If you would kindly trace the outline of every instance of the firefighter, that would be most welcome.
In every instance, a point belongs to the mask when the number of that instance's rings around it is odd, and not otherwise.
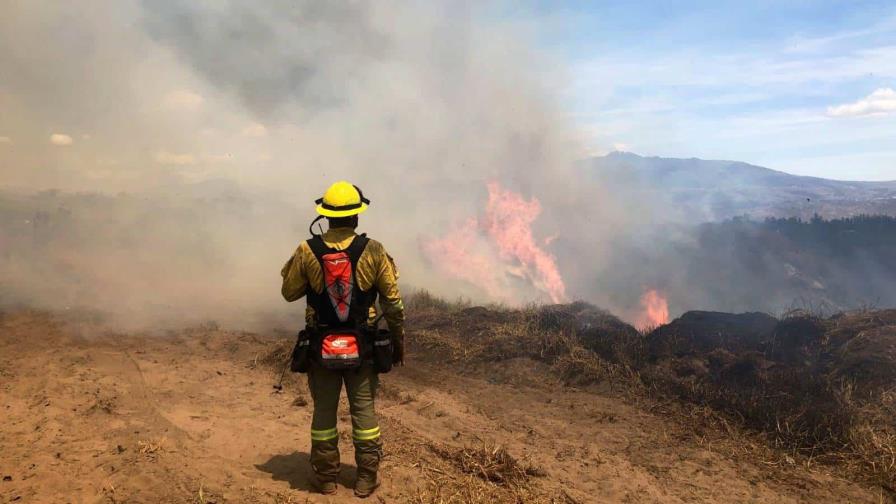
[[[323,218],[328,220],[328,231],[301,243],[293,255],[282,268],[282,295],[289,303],[307,295],[306,332],[311,351],[307,368],[308,384],[314,407],[311,429],[311,464],[316,478],[315,486],[323,494],[335,493],[340,461],[338,448],[337,409],[342,386],[346,388],[352,420],[352,433],[357,471],[354,493],[359,497],[370,496],[379,485],[377,473],[382,454],[382,443],[374,403],[378,380],[378,364],[372,357],[371,335],[380,333],[371,329],[377,316],[376,299],[389,329],[391,363],[403,365],[404,311],[398,285],[398,272],[394,262],[381,243],[356,233],[358,215],[368,209],[369,201],[357,187],[344,180],[333,184],[316,203],[318,216],[312,224]]]

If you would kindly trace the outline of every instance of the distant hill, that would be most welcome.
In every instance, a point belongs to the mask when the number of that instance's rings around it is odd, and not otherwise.
[[[828,218],[838,218],[861,214],[896,215],[896,181],[882,182],[841,181],[813,177],[799,176],[741,162],[712,160],[645,157],[625,152],[614,152],[605,156],[590,158],[584,166],[595,181],[655,202],[667,202],[676,210],[674,214],[689,221],[697,220],[712,221],[743,215],[759,218],[771,216],[778,217],[810,217],[815,214]]]

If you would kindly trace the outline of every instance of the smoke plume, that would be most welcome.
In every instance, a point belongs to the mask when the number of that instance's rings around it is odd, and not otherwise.
[[[478,3],[354,2],[122,1],[82,4],[9,1],[0,22],[0,137],[0,170],[5,188],[0,270],[4,302],[22,301],[56,308],[78,306],[113,312],[130,321],[217,319],[248,324],[248,312],[298,320],[300,310],[279,300],[279,268],[306,235],[315,200],[333,180],[347,179],[363,188],[374,204],[362,220],[362,230],[384,243],[398,263],[404,284],[477,299],[559,301],[571,296],[561,277],[563,267],[537,238],[556,234],[563,243],[565,226],[613,215],[609,200],[585,216],[573,210],[595,192],[585,190],[575,166],[576,133],[553,98],[564,77],[550,61],[532,49],[525,34]],[[460,221],[481,214],[481,219],[455,232],[460,238],[422,245],[421,241],[445,235]],[[469,255],[463,266],[432,266],[448,254]],[[504,267],[495,271],[478,255],[482,246]],[[593,246],[589,259],[599,264],[602,246]]]

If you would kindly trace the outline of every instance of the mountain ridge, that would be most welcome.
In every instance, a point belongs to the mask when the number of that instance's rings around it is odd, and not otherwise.
[[[687,220],[720,220],[744,214],[759,217],[810,217],[816,214],[829,218],[837,218],[866,213],[871,214],[896,215],[896,181],[845,181],[793,174],[739,161],[680,158],[647,157],[628,152],[613,152],[603,156],[589,158],[585,163],[585,171],[594,181],[630,194],[643,196],[648,192],[650,198],[675,205],[681,209],[679,215]]]

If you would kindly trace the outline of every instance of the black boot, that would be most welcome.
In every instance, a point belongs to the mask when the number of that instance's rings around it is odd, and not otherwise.
[[[331,494],[337,492],[336,481],[338,477],[340,466],[340,456],[338,448],[338,439],[323,441],[313,441],[312,444],[310,462],[316,478],[314,484],[319,492],[325,494]]]
[[[355,441],[355,458],[357,465],[357,479],[355,484],[354,495],[360,498],[364,498],[372,495],[379,486],[378,473],[379,464],[382,457],[382,441],[378,438],[373,440],[359,441]]]

